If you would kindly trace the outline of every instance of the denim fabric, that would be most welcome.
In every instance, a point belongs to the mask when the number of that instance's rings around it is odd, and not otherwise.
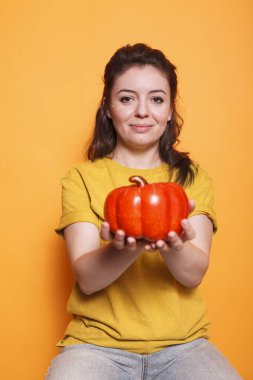
[[[122,350],[102,347],[88,344],[74,345],[63,348],[60,354],[53,359],[46,376],[46,380],[145,380],[234,380],[242,379],[236,371],[222,354],[221,352],[205,339],[200,338],[188,343],[171,346],[156,353],[141,355]]]

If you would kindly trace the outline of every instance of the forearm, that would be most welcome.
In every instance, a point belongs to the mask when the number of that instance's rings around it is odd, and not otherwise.
[[[197,287],[201,282],[208,268],[209,262],[209,255],[194,245],[190,241],[186,241],[180,250],[172,248],[166,251],[161,250],[161,254],[168,268],[175,279],[182,284],[188,287]]]
[[[121,274],[127,270],[130,265],[134,262],[142,250],[139,248],[132,250],[128,248],[124,248],[120,250],[113,247],[112,243],[108,243],[107,245],[85,254],[77,259],[74,264],[74,268],[77,278],[78,283],[80,288],[85,294],[89,295],[106,287],[115,281]]]

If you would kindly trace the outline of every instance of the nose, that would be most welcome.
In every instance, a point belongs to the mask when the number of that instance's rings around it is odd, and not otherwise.
[[[147,102],[144,100],[140,100],[137,105],[136,110],[136,117],[143,118],[148,117],[149,115],[149,111]]]

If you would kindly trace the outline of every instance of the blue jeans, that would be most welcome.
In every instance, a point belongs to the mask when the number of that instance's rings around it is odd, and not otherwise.
[[[237,380],[242,379],[239,375],[222,354],[210,343],[206,339],[200,338],[188,343],[171,346],[156,353],[141,355],[122,350],[102,347],[88,344],[74,345],[63,348],[60,354],[53,359],[46,376],[46,380],[145,380],[210,380]]]

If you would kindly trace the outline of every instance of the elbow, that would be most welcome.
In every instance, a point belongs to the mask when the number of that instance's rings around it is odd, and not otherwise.
[[[93,295],[91,294],[95,293],[95,290],[93,290],[85,284],[84,284],[79,281],[77,281],[79,288],[81,291],[83,293],[88,296]]]
[[[190,274],[189,274],[185,276],[185,283],[184,285],[188,287],[193,289],[198,287],[200,286],[205,275],[208,269],[209,264],[208,260],[203,266],[198,268],[198,270],[196,270]]]
[[[191,289],[194,289],[198,287],[198,285],[199,287],[202,281],[202,279],[199,280],[191,281],[190,281],[186,284],[184,285],[187,287]]]
[[[186,276],[182,282],[181,280],[182,285],[186,286],[188,288],[193,289],[199,287],[201,284],[203,279],[206,272],[202,273],[201,273],[190,276]]]
[[[93,294],[94,294],[94,292],[89,290],[84,290],[86,289],[82,290],[81,288],[82,293],[83,293],[87,296],[89,296]]]
[[[88,296],[92,295],[95,291],[92,287],[90,281],[85,280],[84,278],[85,276],[77,270],[75,270],[76,280],[79,288],[82,293]]]
[[[181,282],[181,284],[190,289],[196,289],[199,285],[200,287],[200,285],[202,281],[183,281],[185,282]]]
[[[81,292],[87,296],[89,296],[95,293],[100,290],[102,289],[95,286],[97,285],[90,280],[86,278],[83,278],[86,276],[81,275],[77,276],[79,275],[76,273],[76,278],[78,286]]]
[[[74,263],[74,271],[77,283],[79,288],[82,293],[88,296],[92,295],[95,291],[96,290],[92,289],[91,283],[88,279],[88,274],[86,273],[82,273],[84,272],[83,269],[81,270],[78,260]]]

